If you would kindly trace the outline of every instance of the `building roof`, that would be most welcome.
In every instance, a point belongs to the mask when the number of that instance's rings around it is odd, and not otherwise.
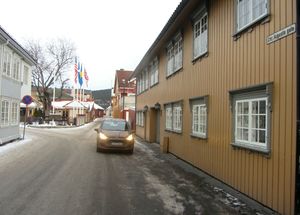
[[[132,78],[137,76],[149,62],[152,58],[154,58],[157,51],[160,46],[166,43],[169,38],[169,33],[180,29],[174,29],[174,27],[176,27],[177,22],[185,9],[190,5],[195,5],[199,3],[201,1],[195,0],[182,0],[173,13],[162,30],[159,34],[142,59],[134,71],[134,72],[131,77]],[[210,0],[202,0],[202,1],[206,3]]]
[[[105,110],[109,105],[110,107],[112,93],[112,89],[104,89],[102,90],[98,90],[92,91],[92,96],[93,98],[95,103],[100,106],[104,108]]]
[[[123,70],[125,69],[119,69],[121,70],[116,70],[115,78],[114,89],[114,93],[116,93],[115,90],[116,90],[116,86],[130,88],[135,88],[135,86],[134,82],[131,82],[131,77],[133,73],[133,71]],[[123,80],[125,80],[125,81],[123,84]]]
[[[19,55],[23,57],[25,62],[26,62],[32,66],[38,63],[36,61],[17,41],[9,34],[0,26],[0,40],[4,41],[7,45],[8,46],[18,53]]]

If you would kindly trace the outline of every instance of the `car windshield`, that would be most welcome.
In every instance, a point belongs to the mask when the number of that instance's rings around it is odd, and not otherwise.
[[[127,131],[128,129],[127,123],[124,121],[104,121],[102,127],[103,130],[120,131]]]

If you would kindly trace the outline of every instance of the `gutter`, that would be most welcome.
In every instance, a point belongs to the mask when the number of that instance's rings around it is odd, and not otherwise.
[[[300,212],[300,1],[296,0],[296,121],[296,166],[296,178],[295,197],[295,214]]]

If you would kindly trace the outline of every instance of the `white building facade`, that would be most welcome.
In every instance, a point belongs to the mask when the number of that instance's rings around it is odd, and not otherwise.
[[[27,53],[25,49],[12,38],[4,29],[0,27],[0,144],[16,139],[20,138],[19,126],[20,118],[20,101],[24,95],[31,95],[31,86],[32,66],[35,65],[35,60]]]

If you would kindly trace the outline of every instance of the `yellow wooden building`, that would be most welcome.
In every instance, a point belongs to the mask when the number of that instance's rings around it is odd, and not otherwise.
[[[183,0],[174,12],[150,48],[145,50],[145,54],[136,68],[133,75],[137,80],[136,117],[136,134],[149,142],[169,143],[169,152],[179,157],[268,207],[282,214],[293,214],[297,212],[297,203],[298,199],[296,185],[299,180],[296,171],[299,162],[296,155],[296,130],[297,60],[297,49],[296,30],[298,13],[296,0],[189,0]]]

